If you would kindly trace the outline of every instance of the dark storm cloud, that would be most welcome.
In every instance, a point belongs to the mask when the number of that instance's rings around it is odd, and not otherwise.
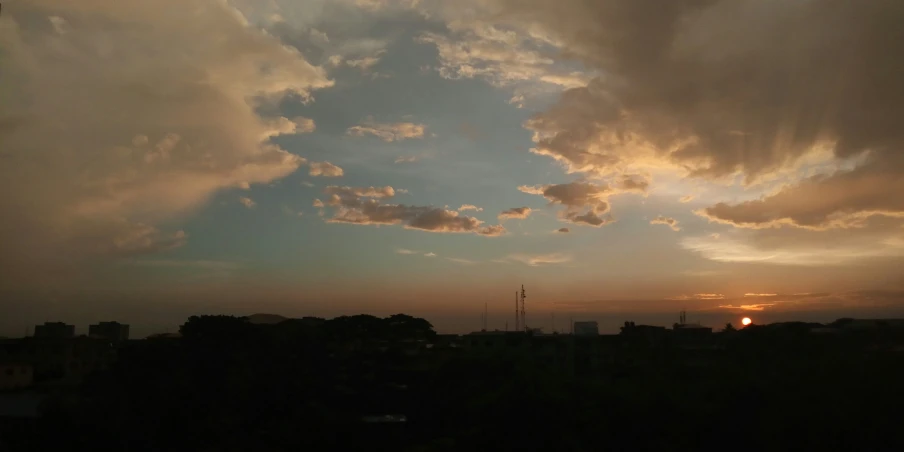
[[[904,214],[901,197],[904,168],[904,128],[899,125],[904,113],[904,59],[904,3],[892,1],[804,0],[692,0],[661,2],[657,0],[497,0],[488,2],[501,19],[542,34],[561,45],[565,56],[577,58],[605,74],[584,87],[567,90],[555,105],[526,124],[538,134],[535,152],[555,158],[573,172],[603,175],[621,172],[628,165],[669,166],[696,178],[720,178],[740,173],[750,182],[796,165],[802,157],[823,145],[838,159],[861,157],[865,163],[850,172],[810,179],[765,199],[735,206],[719,205],[704,211],[710,219],[751,227],[785,224],[815,228],[846,224],[850,217]]]

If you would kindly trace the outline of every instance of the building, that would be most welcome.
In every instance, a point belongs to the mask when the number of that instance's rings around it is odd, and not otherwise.
[[[574,322],[573,329],[574,335],[583,336],[599,336],[599,329],[597,321],[580,321],[578,322]]]
[[[697,324],[688,324],[675,324],[673,327],[673,332],[680,335],[680,337],[709,337],[712,333],[712,328]]]
[[[31,367],[34,382],[64,379],[75,381],[96,370],[102,370],[108,368],[115,358],[116,351],[113,341],[83,337],[65,339],[33,337],[13,340],[0,341],[0,363],[25,363]]]
[[[35,326],[34,336],[40,338],[49,338],[60,339],[73,338],[75,335],[75,327],[72,325],[68,325],[62,322],[45,322],[44,324]]]
[[[0,391],[6,390],[26,388],[32,385],[33,379],[33,368],[30,364],[22,362],[0,362]]]
[[[129,325],[123,324],[114,321],[112,322],[101,322],[97,324],[89,326],[89,337],[106,339],[112,341],[126,341],[129,337]]]

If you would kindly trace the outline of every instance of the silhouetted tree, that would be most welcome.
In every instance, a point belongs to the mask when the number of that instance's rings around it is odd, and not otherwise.
[[[431,323],[424,319],[402,314],[395,314],[384,320],[388,325],[389,337],[396,340],[405,339],[422,340],[435,338],[436,334]]]
[[[200,339],[217,341],[222,340],[246,339],[249,334],[254,330],[254,325],[251,324],[246,317],[239,317],[223,315],[205,315],[201,316],[191,316],[184,324],[180,326],[180,333],[184,338],[191,339]]]
[[[733,323],[727,323],[723,331],[726,332],[733,332],[737,331],[735,327],[731,324]]]

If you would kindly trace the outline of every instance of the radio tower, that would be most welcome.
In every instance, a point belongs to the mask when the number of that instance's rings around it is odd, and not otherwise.
[[[516,290],[515,303],[515,321],[516,319],[515,327],[515,331],[520,331],[521,329],[520,325],[519,306],[519,296],[517,291]]]
[[[523,284],[522,286],[520,295],[521,321],[521,326],[526,332],[527,328],[526,324],[525,307],[525,301],[526,295],[525,290]]]

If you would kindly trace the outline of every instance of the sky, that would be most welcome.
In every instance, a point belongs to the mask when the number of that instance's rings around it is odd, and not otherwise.
[[[275,312],[284,316],[405,313],[425,317],[444,333],[478,330],[486,308],[489,328],[514,327],[513,292],[526,285],[528,325],[565,331],[569,320],[597,320],[610,333],[624,320],[671,325],[685,308],[689,318],[718,328],[749,315],[755,322],[904,316],[904,62],[904,3],[875,0],[655,0],[8,0],[0,17],[0,304],[0,334],[20,336],[28,325],[57,319],[75,324],[80,332],[101,319],[128,322],[139,335],[174,330],[190,314]]]

